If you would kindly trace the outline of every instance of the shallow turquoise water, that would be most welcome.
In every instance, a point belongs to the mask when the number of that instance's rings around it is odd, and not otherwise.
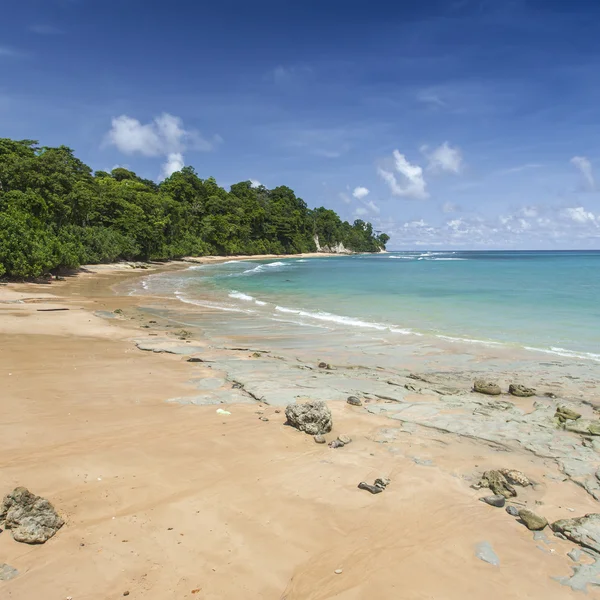
[[[310,326],[346,328],[390,337],[405,335],[429,335],[488,343],[498,343],[534,348],[561,355],[600,360],[600,251],[575,252],[397,252],[389,254],[307,259],[288,259],[235,262],[197,267],[147,280],[146,287],[153,292],[172,293],[183,301],[202,304],[225,310],[254,313],[257,319],[272,319]]]

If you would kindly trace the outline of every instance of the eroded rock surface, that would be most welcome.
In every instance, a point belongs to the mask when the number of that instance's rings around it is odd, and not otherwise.
[[[332,418],[331,411],[323,401],[311,401],[305,403],[291,404],[287,406],[285,412],[288,423],[301,431],[313,436],[330,432],[332,428]]]

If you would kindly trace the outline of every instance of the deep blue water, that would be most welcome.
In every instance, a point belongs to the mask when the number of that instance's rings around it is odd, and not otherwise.
[[[538,252],[393,252],[388,254],[306,259],[291,258],[256,262],[247,261],[203,266],[165,276],[151,285],[175,292],[183,300],[206,300],[225,309],[256,312],[257,318],[289,319],[301,324],[355,328],[387,335],[427,335],[538,348],[558,354],[578,356],[600,360],[600,251]]]

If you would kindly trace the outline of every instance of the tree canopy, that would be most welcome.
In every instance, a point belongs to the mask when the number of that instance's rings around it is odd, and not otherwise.
[[[358,220],[351,224],[341,220],[334,211],[323,208],[312,209],[288,187],[280,186],[270,190],[263,186],[253,187],[250,181],[234,184],[228,192],[212,178],[201,179],[192,167],[185,167],[159,184],[142,178],[124,168],[95,172],[76,157],[70,148],[63,146],[56,148],[41,147],[31,140],[0,139],[0,274],[20,278],[34,277],[63,268],[73,268],[83,264],[110,262],[122,259],[164,260],[186,256],[249,254],[289,254],[317,251],[316,238],[322,247],[343,244],[347,249],[359,252],[374,252],[384,249],[389,237],[374,232],[371,224]]]

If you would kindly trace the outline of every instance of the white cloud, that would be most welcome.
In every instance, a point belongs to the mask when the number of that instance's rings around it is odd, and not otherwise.
[[[257,188],[262,186],[263,185],[260,181],[252,179],[250,180],[251,184],[252,189],[253,188]]]
[[[354,214],[356,216],[364,216],[368,214],[367,208],[359,207],[355,209]]]
[[[365,203],[365,206],[372,212],[376,214],[380,214],[380,209],[371,199],[370,201]]]
[[[388,185],[393,195],[423,199],[427,198],[426,183],[423,176],[423,171],[421,167],[415,164],[411,164],[398,150],[394,150],[393,154],[395,161],[395,170],[403,177],[400,183],[395,174],[392,172],[379,167],[377,172],[380,176]]]
[[[351,198],[345,193],[341,192],[340,194],[339,192],[339,197],[344,203],[349,204],[352,202]]]
[[[460,173],[463,167],[463,161],[462,154],[459,148],[450,146],[449,142],[445,142],[430,152],[426,145],[421,148],[422,153],[426,156],[429,162],[428,169],[437,172],[448,172],[456,174]]]
[[[521,208],[519,212],[525,217],[529,218],[533,218],[538,216],[538,210],[536,207],[530,206],[526,206],[522,208]]]
[[[571,164],[575,166],[582,174],[590,190],[595,190],[595,181],[590,160],[586,157],[580,156],[575,156],[570,160]]]
[[[596,224],[600,225],[600,217],[598,217],[591,212],[587,211],[585,208],[580,206],[575,208],[568,208],[564,210],[565,215],[571,220],[579,224]]]
[[[183,155],[180,153],[170,153],[167,157],[166,162],[162,166],[161,179],[166,179],[174,173],[181,170],[185,165]]]
[[[352,194],[355,198],[360,200],[364,198],[369,194],[369,190],[365,187],[363,187],[359,186],[354,189]]]
[[[185,129],[181,118],[172,115],[168,113],[164,113],[154,118],[152,122],[145,124],[134,118],[124,115],[112,119],[112,126],[106,137],[106,143],[113,145],[121,152],[128,155],[139,154],[149,157],[166,156],[167,160],[162,167],[161,176],[167,176],[181,169],[184,164],[183,152],[189,149],[208,151],[214,148],[214,145],[223,140],[217,135],[210,141],[203,138],[199,132]]]

